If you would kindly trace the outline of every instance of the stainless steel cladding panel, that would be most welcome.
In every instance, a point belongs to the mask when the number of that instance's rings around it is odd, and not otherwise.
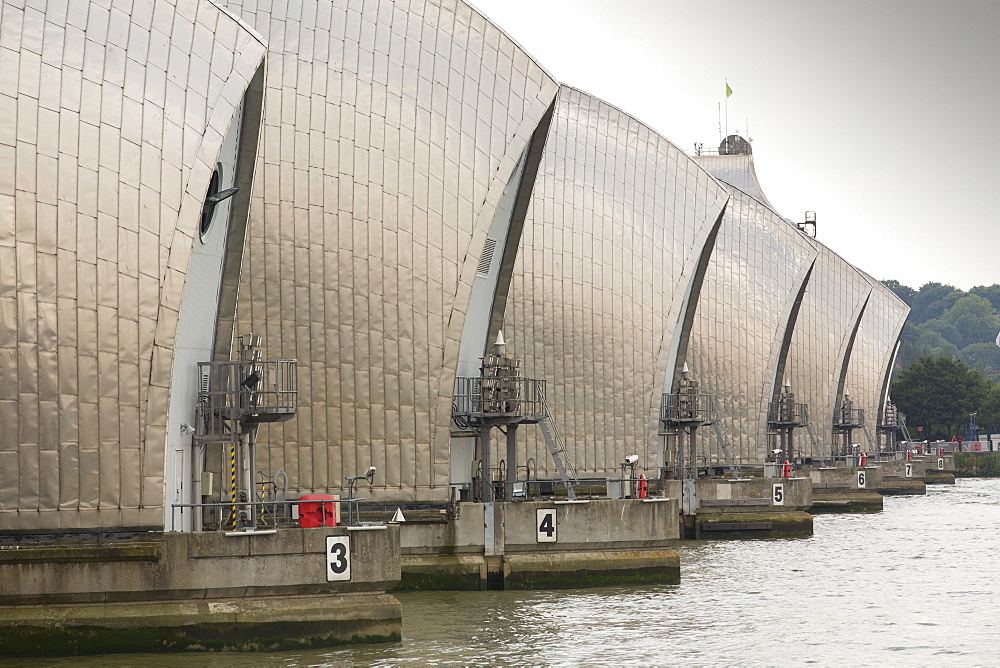
[[[847,357],[862,311],[871,291],[871,282],[860,272],[832,251],[817,242],[813,242],[819,252],[799,309],[787,358],[785,374],[793,386],[798,401],[806,402],[809,407],[810,427],[823,453],[830,455],[833,443],[833,417]],[[803,439],[802,454],[810,453],[810,445]]]
[[[732,446],[736,460],[746,464],[763,462],[766,446],[767,409],[776,385],[782,345],[788,331],[796,300],[816,256],[816,250],[803,235],[763,203],[733,187],[706,272],[691,330],[687,361],[693,375],[701,384],[700,391],[717,396],[721,431]],[[699,438],[699,456],[710,462],[724,462],[723,454],[713,433],[707,428]]]
[[[266,51],[258,36],[211,3],[0,2],[0,475],[0,532],[161,526],[167,406],[178,311],[204,199],[225,132]]]
[[[890,290],[874,279],[867,277],[873,286],[871,295],[862,315],[851,353],[845,381],[845,390],[849,391],[855,406],[865,411],[867,430],[875,440],[877,418],[883,406],[896,345],[910,308]],[[856,440],[865,448],[875,449],[875,443],[869,443],[867,436],[859,434]]]
[[[679,149],[638,121],[610,105],[577,90],[561,88],[525,223],[504,323],[507,351],[524,359],[525,375],[547,379],[549,407],[580,475],[613,475],[626,455],[639,454],[639,471],[656,472],[658,410],[669,358],[696,267],[728,196],[724,189]],[[518,429],[541,476],[555,476],[555,469],[538,429]]]
[[[735,187],[774,210],[774,208],[764,194],[757,178],[752,155],[742,154],[734,154],[730,155],[699,155],[694,159],[715,177],[720,180]]]
[[[286,470],[293,491],[339,489],[348,475],[377,466],[375,488],[363,492],[367,498],[446,498],[448,493],[451,401],[462,327],[475,271],[493,214],[535,128],[551,105],[558,87],[551,78],[508,37],[469,6],[455,0],[361,2],[308,0],[295,3],[227,2],[228,6],[263,33],[269,42],[263,128],[237,316],[239,329],[262,333],[269,355],[298,359],[300,408],[295,420],[260,431],[257,464],[264,471]]]

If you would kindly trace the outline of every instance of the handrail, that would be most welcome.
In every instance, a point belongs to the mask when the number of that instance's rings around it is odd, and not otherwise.
[[[251,507],[260,507],[264,512],[257,515],[258,520],[264,519],[265,514],[270,516],[270,522],[260,522],[266,527],[277,529],[281,525],[278,521],[278,506],[289,506],[304,503],[313,503],[320,504],[322,517],[325,521],[326,504],[341,503],[353,503],[356,507],[359,501],[363,501],[364,497],[330,499],[326,500],[320,499],[303,499],[260,501],[239,501],[236,505],[242,508]],[[230,501],[224,502],[200,503],[174,503],[169,506],[173,509],[181,509],[182,513],[184,508],[217,508],[224,509],[228,512],[232,505]],[[219,522],[217,531],[231,531],[227,522]],[[171,513],[171,520],[170,531],[174,531],[174,513]]]

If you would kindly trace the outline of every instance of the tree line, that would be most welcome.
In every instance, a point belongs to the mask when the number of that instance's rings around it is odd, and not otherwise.
[[[977,286],[966,292],[949,285],[930,282],[915,290],[892,279],[882,282],[910,306],[911,310],[901,336],[895,379],[891,386],[890,396],[900,410],[906,414],[911,436],[915,438],[946,439],[964,435],[973,412],[982,432],[1000,433],[1000,347],[996,344],[1000,329],[1000,285]],[[916,430],[919,426],[925,430],[921,436]]]

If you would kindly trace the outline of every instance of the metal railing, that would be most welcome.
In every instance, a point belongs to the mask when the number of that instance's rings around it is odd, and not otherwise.
[[[675,394],[662,394],[660,412],[660,422],[668,425],[689,422],[699,422],[706,425],[715,422],[717,418],[717,405],[716,396],[712,394],[701,394],[673,393]]]
[[[853,408],[838,408],[834,410],[833,424],[834,428],[856,428],[865,426],[865,417],[863,409]]]
[[[906,429],[906,415],[895,408],[895,407],[883,409],[879,414],[878,429],[885,430]]]
[[[546,415],[545,402],[545,380],[510,376],[496,377],[456,377],[453,399],[453,416],[466,419],[479,419],[495,417],[506,417],[538,420]]]
[[[808,406],[806,403],[799,403],[781,401],[777,402],[769,402],[768,409],[768,424],[774,426],[783,426],[787,427],[804,426],[809,423]]]
[[[198,398],[198,410],[203,419],[199,420],[198,435],[203,436],[229,434],[234,419],[242,419],[254,422],[283,421],[295,416],[297,404],[297,360],[271,360],[253,362],[231,361],[198,363],[200,384]]]
[[[266,530],[282,527],[295,527],[299,525],[298,519],[292,517],[291,507],[301,504],[315,504],[318,508],[321,526],[325,525],[328,513],[332,513],[335,519],[337,510],[334,504],[347,503],[349,510],[353,508],[346,523],[341,523],[340,526],[350,526],[354,524],[353,519],[358,516],[358,502],[363,501],[365,497],[313,500],[305,499],[258,501],[239,501],[235,504],[237,512],[249,516],[248,512],[251,507],[256,509],[254,526],[247,526],[242,523],[238,531]],[[185,509],[206,508],[218,508],[215,531],[232,533],[233,529],[229,519],[235,505],[227,501],[223,502],[182,504],[176,503],[170,505],[175,512],[171,513],[170,531],[175,531],[175,522],[181,522]]]

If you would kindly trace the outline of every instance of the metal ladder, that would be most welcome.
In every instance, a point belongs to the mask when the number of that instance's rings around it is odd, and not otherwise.
[[[813,456],[818,459],[823,460],[825,459],[825,455],[822,451],[822,449],[812,431],[811,425],[808,421],[805,425],[806,430],[810,438]]]
[[[866,421],[862,426],[865,435],[873,453],[878,451],[877,445],[872,437],[869,427]]]
[[[723,435],[720,427],[718,421],[713,421],[712,426],[721,449],[723,453],[726,464],[733,478],[738,478],[739,474],[733,458],[730,445]]]
[[[906,426],[905,425],[901,427],[901,430],[904,436],[906,441],[908,442],[912,440],[911,436]]]
[[[542,419],[538,422],[559,474],[565,487],[568,499],[576,500],[575,486],[579,483],[575,467],[566,449],[565,444],[554,422],[544,394],[540,397],[544,412]]]

